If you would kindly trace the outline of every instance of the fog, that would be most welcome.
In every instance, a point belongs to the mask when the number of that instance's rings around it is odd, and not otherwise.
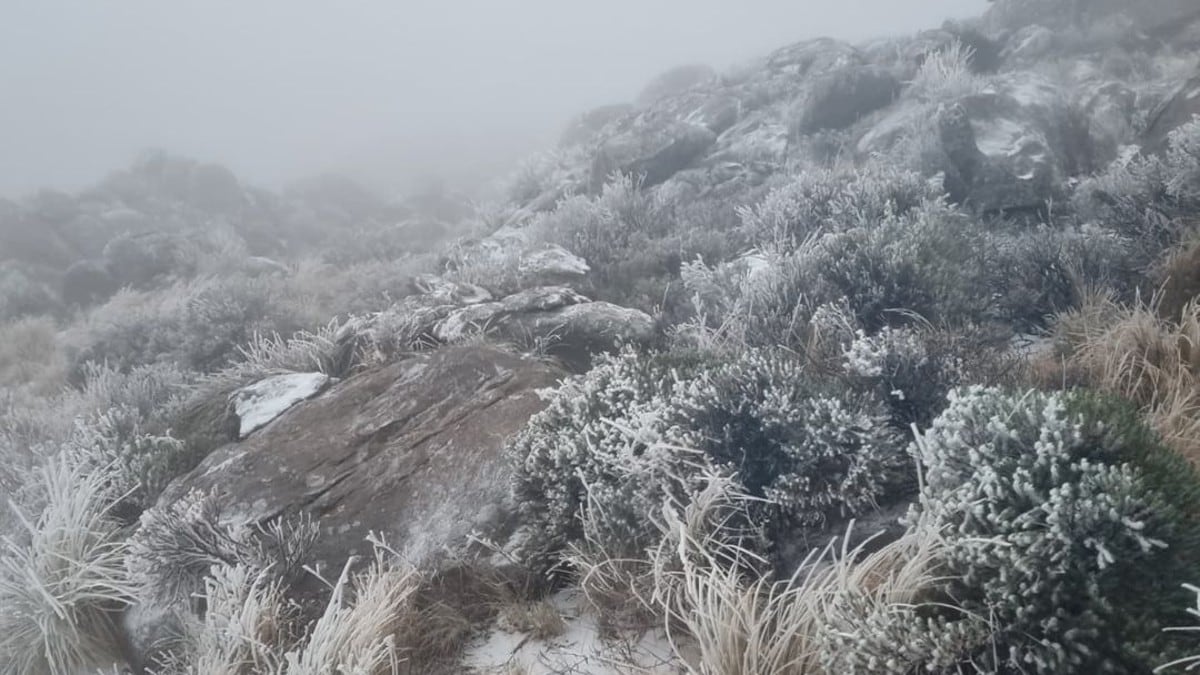
[[[129,162],[139,150],[154,147],[225,164],[252,181],[272,188],[312,173],[340,170],[387,190],[421,175],[468,183],[502,170],[523,154],[550,145],[570,116],[599,104],[632,100],[645,82],[665,68],[698,61],[722,69],[796,40],[823,35],[855,40],[934,27],[947,17],[979,14],[984,0],[607,0],[598,3],[569,0],[197,0],[39,1],[0,0],[0,195],[14,196],[45,185],[74,190]]]

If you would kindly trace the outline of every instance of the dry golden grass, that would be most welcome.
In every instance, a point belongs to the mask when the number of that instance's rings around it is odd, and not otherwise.
[[[1190,299],[1173,318],[1162,317],[1161,295],[1150,301],[1121,305],[1105,294],[1091,294],[1079,308],[1060,316],[1056,323],[1057,338],[1064,349],[1058,371],[1064,382],[1079,384],[1128,398],[1143,409],[1149,423],[1168,445],[1200,466],[1200,302]],[[1047,379],[1053,378],[1054,364],[1043,363],[1038,369]]]
[[[839,634],[856,629],[868,616],[885,616],[936,598],[942,579],[937,574],[944,541],[929,527],[918,523],[902,537],[868,553],[872,539],[850,547],[850,534],[812,552],[791,577],[779,580],[766,573],[764,561],[738,543],[740,534],[733,528],[748,498],[734,491],[728,479],[714,476],[688,505],[668,501],[657,524],[662,536],[660,543],[641,558],[620,559],[609,557],[594,539],[573,548],[568,562],[579,571],[581,585],[593,605],[605,611],[634,605],[655,618],[665,630],[677,658],[692,675],[801,675],[827,672],[821,657],[838,648]]]

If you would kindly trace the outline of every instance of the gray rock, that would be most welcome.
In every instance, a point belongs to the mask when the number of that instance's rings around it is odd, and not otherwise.
[[[593,354],[617,349],[622,344],[647,344],[653,341],[656,331],[653,319],[643,312],[602,302],[594,302],[567,287],[541,287],[526,290],[509,296],[497,302],[484,303],[452,310],[433,327],[431,334],[442,343],[455,343],[477,333],[520,343],[542,345],[546,352],[560,358],[574,370],[586,369]]]
[[[515,525],[509,493],[510,468],[502,453],[504,441],[545,405],[535,391],[555,384],[564,373],[544,363],[484,347],[441,348],[332,385],[324,395],[293,406],[266,428],[240,442],[215,450],[196,469],[170,484],[158,503],[168,504],[195,489],[218,492],[225,522],[260,523],[285,512],[303,511],[315,517],[322,530],[311,561],[323,563],[326,569],[339,569],[350,555],[368,553],[367,533],[380,532],[409,559],[419,564],[431,563],[447,552],[473,550],[468,534],[477,533],[502,542]]]
[[[1168,147],[1170,133],[1179,127],[1191,121],[1196,115],[1200,115],[1200,72],[1178,87],[1169,97],[1152,115],[1148,126],[1141,139],[1142,148],[1146,152],[1156,154],[1164,152]]]
[[[614,173],[631,175],[640,180],[645,187],[652,187],[664,182],[679,171],[687,167],[713,145],[717,137],[715,133],[702,125],[683,122],[670,122],[658,127],[635,128],[604,141],[594,156],[590,172],[589,189],[597,194]]]
[[[552,285],[563,279],[580,278],[586,277],[591,270],[587,262],[582,258],[560,246],[551,244],[522,253],[519,263],[519,271],[523,279],[539,285]]]
[[[441,304],[457,305],[461,304],[465,305],[483,303],[492,300],[491,293],[478,285],[467,283],[453,282],[432,274],[419,274],[413,278],[412,283],[414,290]]]
[[[1134,140],[1136,132],[1135,121],[1138,111],[1138,95],[1134,90],[1118,82],[1105,82],[1089,88],[1079,104],[1087,118],[1091,157],[1090,168],[1097,168],[1105,166],[1117,158],[1121,148]]]
[[[1020,28],[1009,38],[1002,52],[1002,58],[1011,66],[1019,64],[1029,64],[1054,52],[1058,47],[1059,42],[1058,33],[1042,25],[1033,24]]]
[[[865,63],[863,55],[850,44],[829,38],[821,38],[793,44],[775,51],[768,57],[766,65],[767,71],[800,77],[824,74],[836,69]]]
[[[827,129],[842,129],[850,126],[866,115],[892,103],[901,89],[900,83],[891,73],[877,66],[849,66],[818,76],[801,99],[794,114],[793,129],[800,134],[808,134]]]

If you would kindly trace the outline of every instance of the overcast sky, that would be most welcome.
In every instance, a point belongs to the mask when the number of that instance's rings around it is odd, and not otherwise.
[[[800,39],[824,35],[856,40],[938,26],[945,17],[978,15],[986,4],[979,0],[360,0],[0,0],[0,195],[13,196],[45,185],[74,190],[129,162],[140,149],[154,147],[225,164],[253,182],[272,187],[315,172],[338,170],[365,176],[381,187],[418,172],[452,177],[500,168],[532,149],[549,144],[570,115],[599,104],[631,100],[648,78],[673,65],[700,61],[721,69]]]

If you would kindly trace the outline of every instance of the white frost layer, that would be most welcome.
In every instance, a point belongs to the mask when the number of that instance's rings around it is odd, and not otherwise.
[[[508,632],[497,628],[467,649],[463,664],[464,672],[482,675],[497,675],[515,672],[531,675],[622,675],[627,673],[666,674],[676,675],[683,670],[661,630],[651,630],[639,636],[603,637],[596,617],[584,609],[586,603],[579,589],[570,589],[554,595],[550,601],[562,615],[567,627],[563,634],[546,640],[536,640],[524,635]]]
[[[330,377],[321,373],[295,373],[270,377],[238,390],[231,395],[234,411],[240,419],[239,437],[244,438],[254,431],[264,426],[294,405],[315,395],[328,383]]]

